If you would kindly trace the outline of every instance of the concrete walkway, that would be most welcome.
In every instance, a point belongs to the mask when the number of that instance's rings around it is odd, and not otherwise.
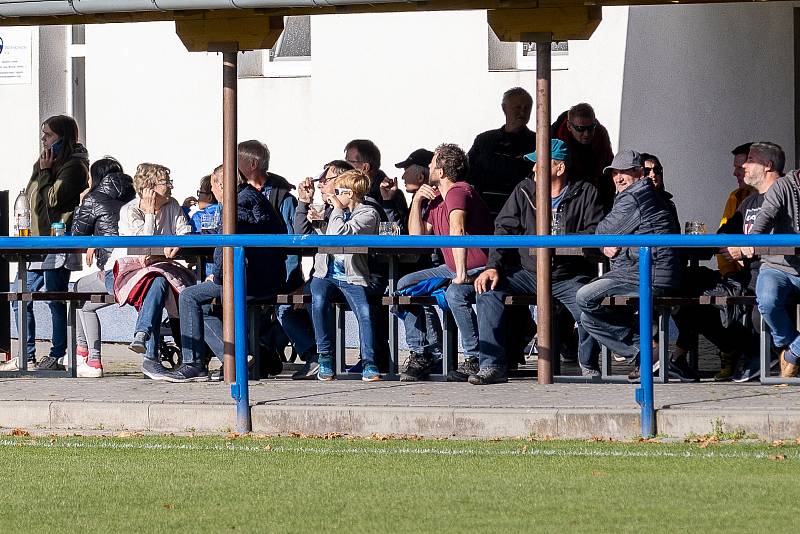
[[[484,387],[440,382],[410,383],[388,382],[366,384],[356,380],[292,382],[287,375],[250,384],[253,432],[267,434],[297,433],[320,435],[335,433],[360,435],[381,434],[463,438],[549,436],[563,438],[605,437],[621,439],[636,437],[640,432],[638,406],[634,403],[635,384],[558,384],[540,387],[530,379],[519,379],[506,384]],[[225,432],[235,430],[235,409],[228,386],[221,383],[171,384],[146,380],[137,371],[138,359],[122,347],[109,347],[104,360],[110,376],[100,380],[49,378],[0,378],[0,427],[45,431],[74,431]],[[720,426],[726,433],[740,430],[763,439],[793,439],[800,436],[800,388],[792,387],[706,383],[657,385],[655,390],[658,434],[675,437],[710,433]]]

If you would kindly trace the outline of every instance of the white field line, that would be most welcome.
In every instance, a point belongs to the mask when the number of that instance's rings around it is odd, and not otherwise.
[[[489,457],[558,457],[562,458],[577,457],[594,458],[598,457],[617,458],[709,458],[732,459],[765,459],[772,455],[767,452],[727,452],[703,450],[689,450],[678,452],[650,450],[634,451],[619,451],[597,450],[586,448],[571,450],[558,450],[534,448],[523,444],[520,449],[495,451],[479,449],[467,449],[401,448],[384,448],[346,447],[339,448],[321,447],[296,447],[274,446],[267,443],[263,446],[247,446],[230,443],[217,445],[98,442],[85,443],[56,440],[52,443],[47,437],[29,440],[18,440],[0,439],[0,447],[56,448],[67,449],[144,450],[215,451],[277,453],[296,454],[337,455],[423,455],[453,457],[466,456]],[[800,453],[786,454],[787,459],[800,459]]]

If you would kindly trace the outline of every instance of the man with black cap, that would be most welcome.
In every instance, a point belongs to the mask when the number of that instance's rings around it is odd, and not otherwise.
[[[423,148],[414,151],[403,161],[394,165],[398,168],[405,170],[401,178],[405,185],[406,192],[413,194],[417,192],[422,184],[428,184],[429,176],[429,166],[433,157],[433,152]]]
[[[507,381],[506,330],[507,311],[503,303],[506,295],[528,295],[536,293],[536,258],[528,253],[528,249],[490,249],[487,269],[475,280],[480,346],[480,369],[468,378],[471,384],[489,384]],[[551,208],[560,222],[560,233],[579,234],[593,234],[603,215],[596,188],[585,181],[572,182],[569,175],[569,153],[564,141],[553,139],[551,143]],[[554,257],[552,269],[552,295],[567,309],[578,324],[580,365],[583,375],[599,375],[598,364],[599,346],[580,324],[580,312],[575,299],[577,290],[589,281],[597,267],[582,257]],[[536,235],[536,188],[534,180],[526,179],[516,187],[495,220],[495,235]],[[534,164],[534,176],[536,171],[536,152],[524,156]]]
[[[606,307],[601,304],[605,297],[619,295],[637,295],[639,290],[639,247],[603,247],[603,252],[610,260],[610,269],[605,275],[578,290],[576,298],[581,311],[581,323],[591,336],[614,352],[636,363],[636,368],[629,376],[630,381],[639,381],[638,359],[638,334],[635,329],[634,309],[629,307]],[[656,190],[651,180],[643,179],[641,154],[630,149],[619,152],[604,172],[610,173],[616,192],[612,210],[597,226],[596,234],[670,234],[681,233],[675,220],[663,198]],[[652,291],[655,297],[668,294],[678,287],[681,264],[677,249],[656,247],[652,249],[653,261]]]

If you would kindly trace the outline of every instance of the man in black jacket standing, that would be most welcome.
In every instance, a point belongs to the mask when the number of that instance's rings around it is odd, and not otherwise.
[[[518,183],[527,178],[531,171],[531,162],[523,158],[536,143],[536,134],[527,127],[530,118],[533,102],[531,95],[522,87],[515,87],[505,92],[502,101],[502,109],[505,116],[505,124],[496,130],[489,130],[478,135],[468,153],[470,172],[467,181],[480,193],[490,210],[492,217],[496,217]]]
[[[480,371],[469,378],[471,384],[484,384],[505,381],[507,364],[506,351],[506,310],[503,303],[506,295],[536,294],[536,257],[530,255],[527,248],[519,249],[491,249],[486,269],[475,281],[479,327],[480,351]],[[595,187],[585,181],[572,182],[568,175],[569,157],[566,145],[562,140],[551,140],[551,204],[553,212],[560,222],[561,233],[579,234],[593,233],[604,215]],[[576,303],[576,291],[591,279],[597,268],[584,257],[554,257],[552,272],[552,293],[569,311],[577,323],[580,341],[579,358],[583,375],[599,374],[597,359],[600,347],[580,325],[580,310]],[[525,180],[518,184],[495,220],[495,235],[536,235],[536,188],[533,180]],[[535,164],[536,153],[525,156]]]
[[[583,327],[600,343],[619,355],[637,363],[637,368],[628,376],[631,381],[639,380],[638,359],[638,335],[635,328],[634,309],[627,307],[606,307],[601,304],[605,297],[619,295],[637,295],[639,290],[639,247],[604,247],[603,252],[610,260],[610,270],[605,275],[577,291],[577,302],[582,311],[581,320]],[[657,191],[651,180],[643,179],[642,163],[640,153],[630,150],[618,152],[604,172],[611,172],[616,194],[612,210],[597,226],[596,234],[669,234],[680,233],[677,223],[664,199]],[[654,296],[663,296],[678,287],[681,267],[678,249],[654,247],[652,251],[653,259],[652,289]]]

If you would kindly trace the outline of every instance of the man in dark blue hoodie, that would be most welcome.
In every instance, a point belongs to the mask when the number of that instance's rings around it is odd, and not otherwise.
[[[200,284],[187,288],[181,293],[179,301],[182,349],[182,364],[176,371],[164,371],[164,380],[171,382],[195,382],[208,380],[204,359],[206,344],[219,359],[223,358],[222,318],[211,314],[208,304],[222,298],[223,269],[222,264],[223,248],[217,247],[214,252],[214,263],[213,274]],[[246,280],[248,297],[264,298],[276,295],[285,287],[286,256],[272,249],[253,247],[246,250]],[[249,184],[240,185],[237,197],[237,232],[243,234],[281,234],[285,232],[285,227],[279,214],[259,191]],[[211,186],[215,197],[221,202],[223,198],[223,173],[221,165],[212,173]],[[270,277],[262,274],[271,273]]]

